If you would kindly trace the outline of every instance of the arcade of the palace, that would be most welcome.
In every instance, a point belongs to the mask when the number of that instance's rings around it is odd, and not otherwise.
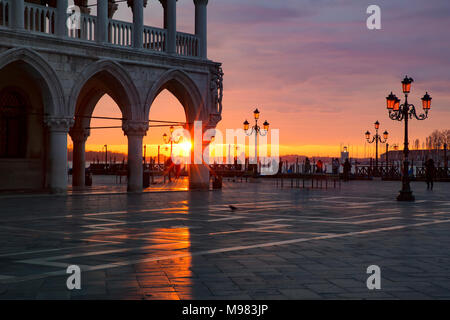
[[[73,187],[85,186],[85,143],[90,134],[90,122],[94,109],[101,97],[107,94],[116,102],[122,114],[122,129],[128,140],[128,191],[137,192],[143,189],[142,142],[149,129],[149,115],[152,104],[160,92],[166,89],[172,93],[184,107],[186,118],[186,128],[191,131],[194,121],[201,120],[205,130],[215,127],[221,119],[221,99],[222,77],[221,64],[207,59],[207,0],[194,0],[195,12],[195,34],[177,32],[177,0],[127,0],[133,19],[132,23],[113,19],[118,5],[111,0],[97,0],[96,15],[92,15],[86,1],[74,1],[79,11],[74,15],[68,0],[48,1],[0,0],[0,190],[50,190],[54,192],[65,192],[67,188],[67,142],[69,134],[73,142]],[[209,172],[206,165],[189,165],[190,188],[209,188]],[[164,29],[143,25],[144,10],[149,10],[162,4],[164,15]],[[68,27],[67,20],[74,18],[79,27]]]

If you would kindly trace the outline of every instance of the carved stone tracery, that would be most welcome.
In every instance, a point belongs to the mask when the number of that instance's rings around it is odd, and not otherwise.
[[[222,112],[223,89],[223,78],[224,74],[221,66],[216,67],[218,68],[212,70],[211,72],[212,76],[211,79],[210,88],[212,96],[212,101],[216,111],[220,115]]]

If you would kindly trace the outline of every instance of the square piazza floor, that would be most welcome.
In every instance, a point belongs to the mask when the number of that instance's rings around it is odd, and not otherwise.
[[[435,183],[435,191],[427,191],[424,183],[412,183],[417,202],[401,203],[395,201],[400,182],[356,181],[342,184],[342,189],[294,189],[277,187],[271,179],[256,183],[225,183],[223,191],[203,192],[176,192],[110,195],[106,194],[59,196],[34,196],[0,197],[0,299],[450,299],[450,183]],[[82,290],[69,291],[66,286],[66,267],[73,264],[80,266]],[[377,264],[381,269],[381,290],[368,291],[366,268]],[[237,210],[230,210],[232,204]]]

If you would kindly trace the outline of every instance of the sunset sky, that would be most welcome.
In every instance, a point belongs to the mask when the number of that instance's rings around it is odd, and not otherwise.
[[[273,128],[280,129],[280,154],[337,156],[341,144],[352,145],[353,156],[364,156],[364,134],[366,130],[374,131],[373,122],[380,120],[382,132],[386,129],[391,133],[391,144],[402,142],[402,123],[389,120],[385,106],[385,97],[391,91],[401,96],[401,81],[406,74],[414,78],[411,100],[421,110],[420,99],[427,90],[433,98],[431,117],[425,121],[412,121],[410,137],[423,139],[435,129],[450,129],[450,1],[446,0],[276,0],[210,0],[208,7],[208,41],[209,59],[223,63],[225,75],[223,119],[218,129],[240,128],[245,119],[251,120],[253,108],[258,107],[263,121],[267,119]],[[182,107],[170,93],[164,91],[157,99],[151,109],[150,119],[185,121]],[[108,144],[110,150],[125,151],[127,140],[120,129],[91,131],[87,150],[101,150],[101,145]],[[194,5],[192,0],[178,0],[178,31],[194,33]],[[149,0],[149,5],[144,12],[146,25],[162,27],[162,8],[158,0]],[[366,26],[366,8],[372,4],[380,5],[382,12],[382,30],[368,30]],[[110,98],[104,97],[96,108],[94,115],[120,116],[119,109]],[[162,143],[163,130],[151,129],[144,141],[151,153],[155,154],[157,145]],[[131,10],[122,2],[115,19],[131,21]],[[105,122],[93,121],[93,125],[112,125]]]

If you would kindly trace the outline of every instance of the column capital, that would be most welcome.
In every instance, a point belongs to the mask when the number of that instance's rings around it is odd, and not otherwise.
[[[66,118],[50,117],[46,117],[44,120],[45,125],[47,126],[50,131],[55,132],[67,133],[72,126],[73,126],[74,122],[73,118]]]
[[[168,0],[159,0],[159,1],[163,7],[165,7],[167,3]],[[177,1],[179,0],[174,0]]]
[[[194,0],[194,4],[197,5],[206,5],[208,4],[208,0]]]
[[[127,0],[128,7],[132,7],[134,3],[134,0]],[[143,6],[146,7],[147,5],[148,0],[143,0]]]
[[[69,130],[69,134],[73,142],[86,142],[88,138],[90,135],[90,130],[88,129],[80,128],[76,128],[74,127]]]
[[[149,125],[147,121],[131,121],[127,120],[123,122],[122,127],[123,130],[125,135],[130,136],[145,136],[149,128]]]

